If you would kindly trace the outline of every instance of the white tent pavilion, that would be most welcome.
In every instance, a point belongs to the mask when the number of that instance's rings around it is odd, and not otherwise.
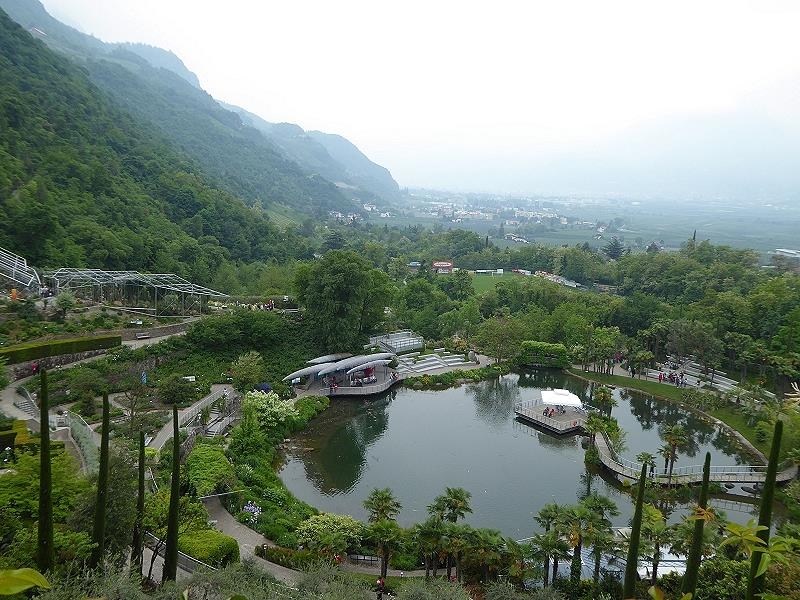
[[[541,393],[542,404],[547,405],[569,407],[583,408],[583,403],[579,397],[565,389],[555,389],[551,390],[542,390]]]
[[[375,353],[377,354],[355,356],[332,363],[327,364],[324,369],[317,374],[321,376],[349,369],[366,363],[374,360],[391,359],[395,357],[395,353]]]

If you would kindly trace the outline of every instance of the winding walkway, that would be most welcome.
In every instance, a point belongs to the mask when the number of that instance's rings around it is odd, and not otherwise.
[[[711,466],[710,481],[722,483],[765,483],[767,465],[736,465],[732,466]],[[640,477],[642,464],[629,461],[619,458],[609,445],[604,435],[595,434],[595,443],[600,459],[604,466],[614,472],[627,478],[636,480]],[[673,472],[671,478],[667,474],[659,473],[653,473],[650,478],[656,483],[664,485],[700,484],[704,475],[702,465],[676,468]],[[798,472],[798,465],[793,465],[777,473],[776,483],[784,483],[790,481],[796,477]]]

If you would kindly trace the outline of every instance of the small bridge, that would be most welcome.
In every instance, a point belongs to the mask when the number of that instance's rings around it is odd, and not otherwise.
[[[732,466],[711,466],[710,473],[710,481],[721,483],[745,483],[758,484],[765,482],[767,465],[734,465]],[[618,456],[610,446],[605,436],[601,434],[595,434],[595,443],[600,460],[605,467],[621,476],[637,481],[641,474],[642,464],[626,460]],[[703,472],[703,465],[680,467],[673,469],[671,478],[666,474],[651,471],[650,479],[657,484],[665,485],[698,484],[702,482]],[[797,476],[798,468],[795,464],[777,473],[776,483],[787,483]]]

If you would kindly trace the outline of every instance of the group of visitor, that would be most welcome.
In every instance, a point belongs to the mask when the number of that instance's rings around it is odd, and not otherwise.
[[[542,415],[547,417],[552,418],[557,414],[561,415],[566,414],[566,410],[561,405],[556,407],[545,407]]]
[[[663,372],[659,372],[659,383],[664,383],[667,381],[677,387],[684,388],[688,385],[685,377],[685,373],[681,372],[677,373],[671,370],[667,376]]]

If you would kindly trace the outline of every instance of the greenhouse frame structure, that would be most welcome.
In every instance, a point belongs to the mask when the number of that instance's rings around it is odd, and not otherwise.
[[[98,303],[112,306],[116,309],[153,316],[168,317],[181,317],[202,312],[209,299],[214,298],[227,298],[227,294],[208,288],[194,284],[175,274],[170,273],[152,274],[133,271],[108,271],[99,269],[61,268],[54,271],[46,273],[44,278],[51,283],[53,291],[57,294],[67,290],[82,298],[89,298]]]

